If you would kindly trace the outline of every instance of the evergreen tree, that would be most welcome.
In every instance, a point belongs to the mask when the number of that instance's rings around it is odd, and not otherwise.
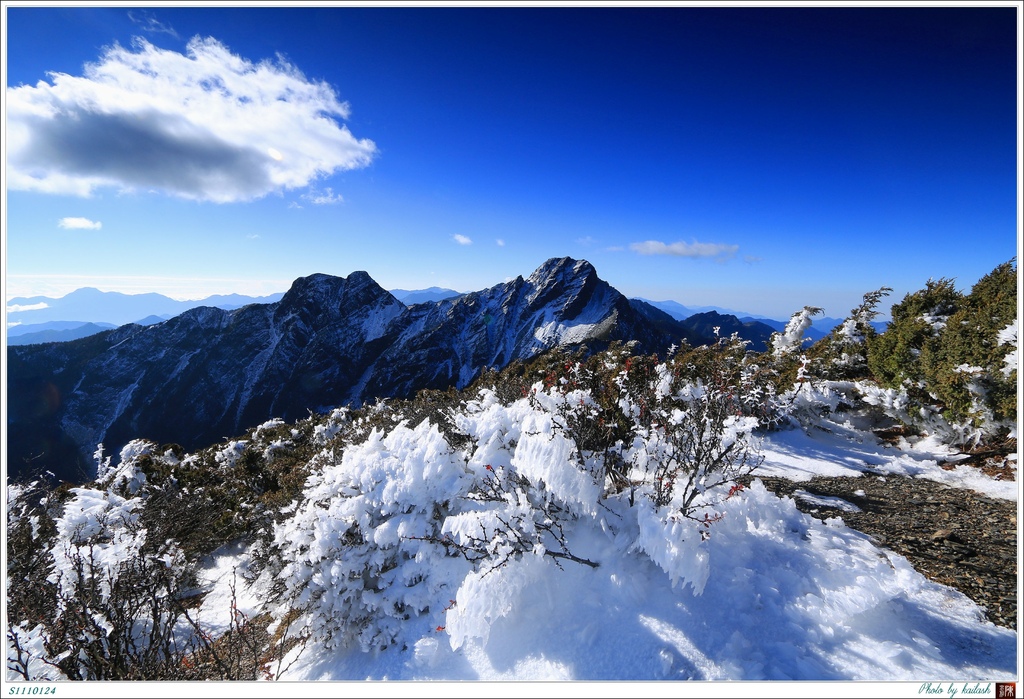
[[[892,307],[892,321],[885,332],[869,339],[867,363],[875,379],[884,386],[893,388],[924,389],[926,382],[925,366],[929,364],[929,356],[937,352],[941,334],[949,319],[959,308],[964,296],[957,291],[951,279],[942,278],[938,280],[928,280],[926,288],[906,295],[902,301]]]
[[[1003,373],[1004,360],[1013,348],[1000,341],[1000,333],[1016,321],[1017,307],[1016,287],[1018,278],[1013,260],[1000,265],[976,283],[957,311],[950,316],[937,347],[922,356],[922,363],[929,389],[945,405],[948,415],[955,419],[971,419],[980,426],[989,421],[1016,421],[1016,371]]]

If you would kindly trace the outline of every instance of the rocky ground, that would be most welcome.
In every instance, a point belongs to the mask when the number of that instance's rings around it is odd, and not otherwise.
[[[859,477],[817,477],[809,481],[795,482],[780,478],[760,478],[769,489],[783,496],[802,491],[814,495],[840,498],[860,508],[859,512],[845,511],[796,497],[798,508],[821,519],[840,516],[847,525],[872,537],[878,544],[907,558],[915,568],[930,579],[957,589],[986,609],[987,618],[997,625],[1017,630],[1017,510],[1018,502],[992,499],[972,491],[950,487],[925,479],[867,473]],[[1014,478],[1014,471],[1003,458],[979,458],[974,465],[997,478]]]

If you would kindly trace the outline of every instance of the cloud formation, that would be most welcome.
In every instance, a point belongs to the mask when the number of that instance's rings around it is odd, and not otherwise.
[[[49,82],[7,88],[8,185],[11,189],[88,196],[97,188],[114,187],[121,190],[156,189],[181,198],[222,203],[251,200],[288,189],[301,188],[336,171],[365,167],[378,151],[372,140],[358,139],[339,121],[348,118],[350,110],[327,83],[310,80],[280,56],[274,61],[251,62],[235,54],[215,39],[196,37],[189,42],[185,54],[159,48],[140,38],[133,40],[132,50],[116,45],[105,50],[98,62],[86,65],[83,77],[51,72]]]
[[[643,242],[630,244],[630,249],[642,255],[662,255],[695,258],[713,258],[724,261],[733,257],[738,250],[740,246],[726,244],[693,242],[689,243],[679,242],[668,244],[658,241],[649,240]]]
[[[472,241],[469,237],[459,234],[454,234],[452,237],[455,242],[461,245],[471,245]]]
[[[308,192],[302,195],[303,199],[315,205],[326,205],[342,203],[344,201],[342,195],[334,193],[332,187],[327,187],[322,190],[312,189]]]
[[[98,221],[93,221],[89,219],[81,217],[66,217],[59,220],[58,227],[66,229],[84,229],[97,230],[102,227],[102,223]]]
[[[154,14],[145,10],[135,9],[127,12],[130,20],[144,31],[151,33],[165,33],[177,39],[178,35],[172,26],[163,23],[156,19]]]
[[[7,313],[11,314],[12,313],[24,312],[48,308],[48,304],[41,302],[40,303],[24,305],[11,304],[6,306]]]

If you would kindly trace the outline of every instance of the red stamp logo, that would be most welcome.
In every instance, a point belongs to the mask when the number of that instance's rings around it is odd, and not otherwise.
[[[1016,684],[1011,682],[1012,683],[996,683],[995,687],[996,689],[995,695],[997,699],[1016,699]]]

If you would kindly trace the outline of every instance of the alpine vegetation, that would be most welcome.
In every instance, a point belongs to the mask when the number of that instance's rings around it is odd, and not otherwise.
[[[422,390],[411,398],[378,399],[293,420],[273,419],[217,445],[194,451],[136,438],[121,450],[117,464],[99,448],[96,480],[79,487],[51,486],[43,479],[8,486],[8,560],[7,677],[12,680],[107,679],[704,679],[1013,679],[1017,630],[994,625],[970,598],[917,572],[907,559],[846,525],[839,514],[815,517],[767,489],[761,477],[808,478],[806,474],[927,478],[1004,499],[1016,499],[1016,486],[959,463],[968,449],[987,448],[1015,468],[1016,411],[1002,396],[1016,385],[1016,330],[1007,265],[962,296],[941,283],[899,304],[890,329],[878,334],[869,323],[886,288],[872,293],[830,337],[808,348],[801,339],[816,308],[803,308],[762,354],[735,335],[697,347],[682,342],[660,356],[615,339],[600,349],[562,345],[484,372],[462,388]]]

